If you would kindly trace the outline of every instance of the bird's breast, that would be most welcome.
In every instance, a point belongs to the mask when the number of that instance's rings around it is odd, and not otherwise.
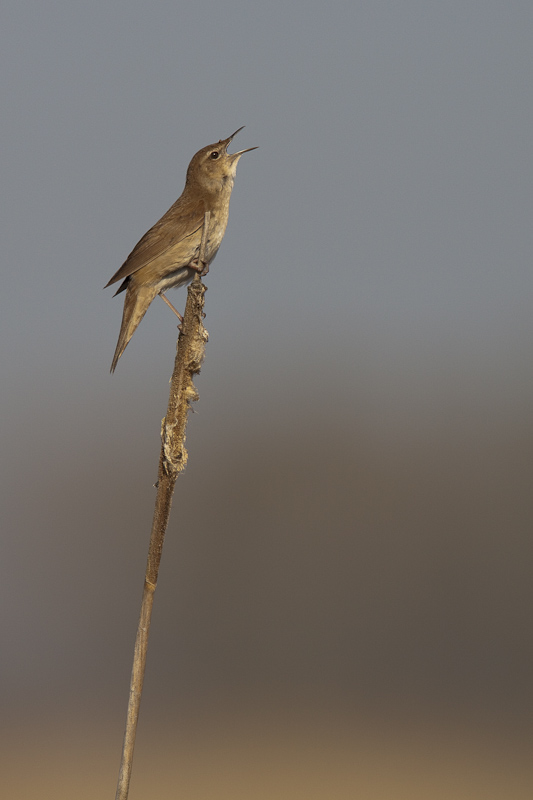
[[[211,212],[209,223],[208,234],[206,246],[206,259],[209,264],[212,261],[216,254],[220,246],[226,230],[228,219],[228,209],[216,209]]]

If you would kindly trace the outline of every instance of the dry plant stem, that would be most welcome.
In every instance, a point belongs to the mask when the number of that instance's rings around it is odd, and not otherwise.
[[[149,548],[140,616],[135,645],[125,732],[121,763],[115,800],[127,800],[132,767],[133,755],[145,669],[151,615],[164,539],[170,513],[173,493],[176,480],[187,464],[187,452],[185,448],[185,437],[187,420],[190,404],[199,398],[193,383],[193,376],[199,372],[204,355],[207,333],[202,323],[203,318],[204,296],[206,289],[198,273],[189,288],[182,329],[179,335],[174,370],[171,381],[168,409],[161,430],[162,443],[158,472],[157,493]],[[204,261],[210,212],[206,212],[198,262]]]

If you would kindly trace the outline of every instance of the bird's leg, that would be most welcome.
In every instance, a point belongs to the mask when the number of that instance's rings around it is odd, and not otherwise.
[[[175,314],[178,318],[180,321],[180,326],[182,322],[183,324],[183,317],[168,299],[162,291],[159,295],[161,298]]]

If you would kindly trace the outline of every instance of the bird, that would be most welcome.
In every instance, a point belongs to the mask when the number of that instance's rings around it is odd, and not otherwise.
[[[165,296],[166,290],[188,284],[198,272],[205,276],[221,244],[228,223],[229,204],[238,162],[243,154],[257,148],[251,147],[232,154],[227,153],[228,146],[244,125],[227,138],[202,148],[193,157],[187,169],[185,187],[180,197],[140,240],[120,268],[106,284],[106,288],[117,282],[122,281],[114,296],[126,291],[121,327],[110,371],[114,372],[118,361],[154,298],[159,294],[176,314],[182,318]],[[205,213],[209,211],[209,223],[203,264],[198,261]]]

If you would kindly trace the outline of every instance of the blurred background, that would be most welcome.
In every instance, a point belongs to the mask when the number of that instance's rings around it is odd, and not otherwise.
[[[11,800],[114,797],[132,657],[155,492],[161,419],[165,412],[177,334],[175,320],[163,303],[155,301],[111,377],[109,368],[120,326],[123,299],[101,289],[146,231],[180,195],[191,155],[246,124],[233,149],[260,146],[240,161],[226,238],[207,279],[206,326],[211,335],[188,433],[189,467],[177,486],[156,598],[130,798],[168,798],[531,798],[533,790],[532,711],[533,326],[532,242],[533,7],[530,2],[406,0],[252,4],[237,0],[192,3],[4,0],[0,17],[2,112],[2,479],[1,680],[2,692],[0,793]],[[169,295],[183,309],[186,291]]]

